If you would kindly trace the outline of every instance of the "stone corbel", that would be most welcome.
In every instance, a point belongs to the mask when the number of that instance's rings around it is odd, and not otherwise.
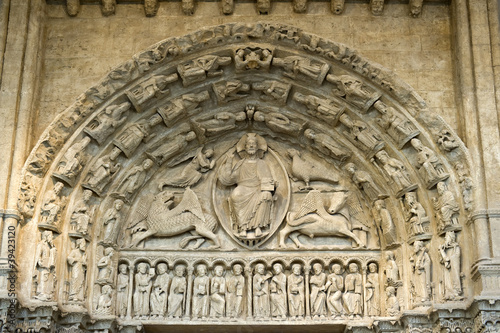
[[[422,9],[423,5],[423,0],[410,0],[409,2],[409,6],[410,16],[416,18],[420,16],[421,14]]]
[[[145,14],[147,17],[151,17],[156,16],[157,12],[159,8],[159,1],[157,0],[144,0],[144,6]]]
[[[101,0],[101,11],[103,16],[110,16],[115,14],[116,6],[116,0]]]
[[[66,10],[68,15],[72,17],[76,17],[79,12],[81,7],[80,0],[66,0]]]

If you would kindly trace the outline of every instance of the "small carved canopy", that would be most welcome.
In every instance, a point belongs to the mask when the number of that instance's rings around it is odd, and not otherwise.
[[[94,222],[88,236],[90,253],[98,246],[115,246],[121,235],[143,227],[141,223],[126,225],[128,215],[135,214],[144,217],[150,207],[138,205],[138,198],[156,194],[158,175],[170,166],[175,167],[194,157],[201,147],[212,147],[216,152],[214,160],[223,156],[216,149],[223,146],[226,151],[234,148],[243,159],[247,140],[255,138],[259,154],[269,153],[284,143],[301,152],[300,157],[311,156],[339,174],[348,184],[354,184],[351,175],[342,169],[348,161],[375,183],[359,188],[357,210],[349,213],[356,215],[372,207],[373,201],[390,196],[386,201],[387,207],[396,217],[405,216],[403,197],[409,190],[398,187],[375,158],[382,148],[389,157],[399,160],[401,168],[418,187],[418,199],[431,217],[434,209],[431,199],[439,195],[436,187],[429,188],[419,172],[416,152],[407,142],[416,135],[420,141],[439,155],[442,166],[450,176],[445,185],[459,204],[458,223],[444,228],[443,232],[460,230],[473,206],[472,180],[468,152],[458,137],[442,119],[429,110],[415,91],[389,71],[361,57],[355,50],[285,25],[264,23],[250,25],[230,24],[203,29],[187,36],[163,41],[114,69],[99,83],[80,96],[76,102],[57,117],[44,133],[30,155],[25,165],[18,206],[25,219],[19,241],[40,241],[40,233],[47,228],[38,225],[45,194],[54,189],[56,183],[52,178],[64,156],[91,132],[100,138],[94,139],[83,149],[90,159],[77,161],[81,167],[73,182],[65,184],[57,194],[61,202],[47,208],[58,227],[51,228],[55,233],[59,272],[64,270],[64,258],[70,250],[68,215],[91,177],[99,187],[99,192],[87,185],[94,193],[92,200]],[[130,196],[130,204],[124,204],[117,229],[109,232],[115,237],[109,244],[103,241],[103,227],[97,223],[116,200],[110,195],[134,166],[141,165],[152,151],[160,150],[168,141],[177,147],[167,145],[161,153],[168,158],[170,163],[148,167],[147,177]],[[236,72],[234,65],[234,49],[246,48],[273,50],[270,68],[253,68]],[[90,128],[110,105],[122,105],[130,101],[128,112],[120,112],[114,123],[96,134],[98,127]],[[351,75],[362,87],[351,94],[334,94],[338,89],[326,79],[327,75]],[[382,116],[374,102],[382,102],[396,112],[388,131],[376,121]],[[169,103],[174,103],[172,122],[165,126],[156,111]],[[407,230],[403,218],[394,218],[401,243],[410,242],[412,236]],[[337,119],[347,113],[351,119],[365,123],[366,127],[353,131]],[[307,105],[282,92],[283,86],[292,87],[292,92],[311,97]],[[439,134],[445,130],[457,145],[441,148],[438,144]],[[145,87],[145,82],[153,82],[156,75],[168,75],[171,82],[159,89],[155,84]],[[219,82],[227,82],[226,103],[218,103],[216,87]],[[428,235],[416,235],[414,239],[439,238],[435,221]],[[312,145],[303,134],[308,128],[320,134]],[[270,82],[266,92],[253,88],[257,82]],[[191,97],[205,90],[208,99],[199,102]],[[33,253],[23,252],[19,260],[34,261]],[[174,140],[179,137],[196,132],[196,140]],[[29,285],[32,274],[20,275],[21,284]],[[135,107],[130,100],[131,91],[141,95]],[[314,101],[331,100],[340,107],[333,108]],[[329,259],[321,259],[327,272],[334,262]],[[174,193],[169,197],[170,203],[178,203],[181,197]],[[169,260],[169,268],[175,267],[183,258]],[[59,281],[58,294],[64,294],[64,278]],[[380,138],[384,145],[370,145],[374,137]],[[158,119],[147,126],[136,126],[149,119]],[[236,78],[243,83],[245,90],[234,84]],[[290,122],[279,122],[276,113]],[[464,264],[468,259],[471,253],[464,253]],[[96,262],[89,262],[87,267],[95,267]],[[246,112],[246,118],[235,114]],[[460,237],[471,243],[472,238]],[[344,148],[353,155],[342,153]],[[458,163],[464,167],[454,170]],[[359,147],[373,147],[370,151]],[[184,87],[183,80],[191,83]],[[402,138],[401,133],[411,133]],[[211,227],[216,230],[216,220]]]

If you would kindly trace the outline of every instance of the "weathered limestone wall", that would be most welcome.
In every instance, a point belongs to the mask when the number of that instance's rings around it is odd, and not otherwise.
[[[128,59],[134,54],[163,39],[174,36],[180,36],[203,27],[230,22],[250,23],[260,20],[290,24],[354,48],[367,58],[395,71],[400,78],[415,88],[425,101],[453,127],[457,129],[450,34],[450,10],[447,4],[431,3],[424,6],[421,18],[411,18],[408,13],[408,4],[386,4],[382,17],[372,15],[368,3],[346,3],[343,15],[334,15],[330,10],[330,2],[309,2],[307,14],[294,13],[290,2],[275,2],[269,15],[258,15],[254,3],[236,3],[233,15],[226,16],[221,13],[220,2],[197,2],[194,16],[183,15],[180,2],[161,2],[157,16],[150,18],[145,17],[143,4],[117,5],[115,16],[103,17],[99,5],[84,5],[76,18],[68,17],[63,5],[47,5],[47,12],[44,69],[38,121],[32,137],[37,139],[56,114],[72,104],[76,97],[97,81],[113,67]]]

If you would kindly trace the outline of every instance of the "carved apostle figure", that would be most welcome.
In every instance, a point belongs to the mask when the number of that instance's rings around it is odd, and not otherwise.
[[[45,195],[40,214],[41,218],[39,224],[57,227],[56,223],[57,224],[60,212],[64,206],[65,200],[61,198],[61,192],[64,187],[64,184],[60,182],[57,182],[52,190],[47,191]]]
[[[213,149],[208,149],[204,150],[201,148],[199,148],[196,154],[189,163],[185,166],[180,174],[160,183],[159,188],[163,188],[163,186],[167,185],[177,187],[184,187],[193,186],[197,184],[200,180],[203,174],[207,172],[212,169],[215,165],[215,160],[210,160],[213,156],[214,152]]]
[[[90,208],[89,202],[92,196],[93,191],[89,190],[84,190],[81,199],[75,204],[74,209],[70,218],[70,224],[72,225],[72,229],[77,232],[83,234],[87,234],[89,224],[93,214],[94,210]]]
[[[326,315],[326,287],[327,277],[323,270],[323,266],[319,263],[314,263],[312,269],[313,267],[313,274],[310,278],[310,293],[311,315],[315,318],[324,318]]]
[[[137,272],[135,275],[135,290],[133,295],[134,311],[135,316],[139,318],[147,318],[150,312],[150,296],[152,285],[152,280],[154,276],[154,270],[151,270],[147,263],[142,262],[137,265]]]
[[[245,283],[245,279],[242,275],[243,269],[241,265],[235,264],[232,270],[232,275],[226,278],[226,286],[227,290],[226,297],[226,313],[227,317],[232,318],[237,318],[241,317],[242,313],[242,305]]]
[[[184,64],[178,65],[178,71],[183,81],[184,87],[194,83],[204,81],[207,77],[209,78],[222,75],[224,71],[219,67],[229,65],[232,61],[231,57],[222,57],[214,55],[206,55],[193,60],[188,63]]]
[[[97,305],[96,309],[96,313],[102,315],[108,315],[112,314],[112,293],[113,289],[112,289],[111,285],[104,285],[103,287],[102,285],[101,295],[99,296]]]
[[[357,186],[358,188],[362,190],[371,201],[376,201],[374,200],[382,199],[387,197],[375,183],[371,177],[367,172],[363,171],[357,169],[356,165],[352,163],[348,163],[345,167],[345,170],[350,174],[353,181]]]
[[[154,160],[160,166],[166,161],[185,149],[187,147],[188,143],[196,139],[196,135],[194,131],[190,131],[189,133],[176,135],[175,137],[168,140],[153,151],[146,154]]]
[[[304,317],[305,311],[305,299],[304,297],[305,293],[305,282],[304,278],[301,274],[302,268],[300,264],[292,264],[292,274],[288,275],[287,287],[289,311],[290,316],[292,319],[296,319]]]
[[[215,276],[211,278],[210,291],[210,317],[215,318],[220,318],[224,316],[226,301],[225,297],[226,291],[226,281],[223,275],[224,271],[224,267],[220,265],[216,265],[214,269]]]
[[[463,299],[462,293],[463,294],[461,282],[461,249],[456,239],[456,235],[454,231],[448,231],[446,234],[444,243],[439,247],[439,253],[441,257],[441,262],[444,266],[444,300],[458,301]]]
[[[411,265],[413,274],[412,284],[414,288],[413,292],[414,298],[414,303],[418,304],[430,301],[431,293],[431,260],[427,249],[422,241],[416,241],[413,245],[413,254],[410,260]]]
[[[192,313],[193,318],[196,319],[201,318],[206,319],[209,314],[209,308],[210,300],[209,295],[210,283],[210,279],[207,275],[207,267],[203,264],[199,264],[196,268],[196,278],[194,279],[193,286]]]
[[[376,263],[370,263],[368,266],[368,271],[365,288],[366,292],[366,298],[367,314],[370,316],[380,316],[380,285],[379,280],[378,267]]]
[[[333,264],[331,268],[331,273],[328,277],[328,280],[325,286],[327,290],[327,305],[329,313],[333,318],[340,316],[344,314],[344,308],[342,304],[342,295],[344,288],[344,280],[342,276],[342,267],[338,264]]]
[[[340,116],[340,120],[344,125],[350,129],[349,133],[346,133],[349,139],[355,144],[362,150],[366,153],[373,153],[383,148],[384,144],[382,140],[377,133],[372,130],[367,124],[359,120],[352,120],[348,115],[344,114]]]
[[[35,254],[34,277],[36,280],[36,285],[35,298],[44,301],[52,300],[54,292],[54,288],[56,280],[55,267],[55,262],[57,255],[57,250],[53,242],[53,235],[52,231],[46,230],[42,232],[41,238],[41,242],[37,245]]]
[[[393,181],[397,191],[400,192],[409,190],[414,188],[415,186],[412,182],[404,164],[400,161],[394,158],[390,157],[385,150],[381,150],[375,155],[382,165],[384,171]]]
[[[236,185],[228,199],[231,213],[231,219],[234,230],[238,231],[239,237],[247,238],[249,232],[253,232],[254,237],[260,237],[264,235],[271,222],[271,213],[273,209],[273,195],[275,188],[275,183],[269,166],[263,158],[265,153],[268,150],[266,141],[260,136],[254,133],[248,133],[243,136],[236,145],[236,151],[242,159],[233,164],[234,155],[234,151],[230,151],[224,164],[219,170],[219,181],[224,185],[229,186]]]
[[[392,217],[389,211],[386,207],[385,200],[377,200],[374,204],[375,212],[374,217],[377,224],[380,228],[382,232],[386,245],[387,246],[391,246],[397,242],[396,229],[392,219]]]
[[[129,102],[125,102],[118,105],[112,105],[108,107],[102,112],[96,116],[96,117],[84,131],[85,132],[94,139],[100,144],[104,143],[105,140],[120,126],[126,121],[127,117],[127,113],[131,106]]]
[[[411,144],[417,152],[417,162],[420,168],[419,173],[426,183],[429,189],[431,187],[439,181],[445,179],[449,176],[444,170],[442,163],[439,159],[434,151],[426,146],[423,145],[419,139],[414,138],[410,141]]]
[[[439,182],[437,185],[437,191],[439,196],[431,199],[433,203],[438,221],[438,230],[445,230],[448,226],[458,225],[458,216],[460,208],[452,192],[448,190],[444,182]]]
[[[351,263],[349,266],[349,274],[346,275],[345,280],[345,292],[343,296],[344,305],[347,313],[351,316],[361,317],[363,307],[362,298],[362,277],[359,271],[359,266],[355,263]]]
[[[275,263],[273,266],[273,271],[274,275],[271,280],[269,285],[270,293],[270,302],[271,316],[274,318],[285,319],[287,314],[287,278],[283,271],[283,266],[279,263]]]
[[[400,312],[400,307],[398,299],[396,295],[396,290],[394,287],[390,286],[386,288],[386,294],[387,298],[386,303],[386,311],[388,316],[398,316]]]
[[[198,107],[200,103],[210,98],[208,91],[203,91],[199,93],[193,93],[185,94],[171,100],[165,105],[157,109],[157,111],[161,116],[166,126],[172,127],[178,119],[184,116],[189,112],[194,110]]]
[[[168,289],[170,281],[170,277],[168,273],[168,265],[165,263],[159,263],[156,268],[156,272],[157,274],[152,286],[152,290],[150,300],[151,316],[163,318],[167,309],[167,305]]]
[[[271,272],[266,274],[266,270],[264,264],[259,263],[255,267],[255,272],[252,283],[253,289],[253,305],[254,315],[255,319],[262,319],[270,317],[269,280],[272,276]]]
[[[100,283],[107,283],[111,282],[111,279],[113,274],[112,259],[114,252],[113,247],[109,247],[104,249],[104,254],[99,260],[97,264],[98,269],[98,273],[97,282]]]
[[[401,284],[399,272],[399,268],[396,262],[395,256],[393,252],[391,251],[387,251],[386,254],[386,261],[384,273],[385,273],[387,281],[386,280],[386,285],[397,287],[399,287]]]
[[[120,318],[124,318],[127,314],[128,302],[129,278],[128,272],[128,268],[126,264],[120,264],[118,269],[119,271],[118,273],[116,287],[117,291],[116,306],[117,314]]]
[[[350,153],[346,150],[338,143],[334,139],[327,135],[323,133],[318,133],[311,129],[307,129],[304,133],[304,136],[314,142],[313,146],[317,149],[324,154],[333,158],[340,161],[344,161],[350,157]]]
[[[203,118],[194,122],[193,121],[194,130],[202,135],[206,137],[216,136],[236,128],[237,126],[236,122],[241,122],[247,119],[246,113],[242,111],[236,113],[225,111],[220,111],[214,115],[209,118]]]
[[[85,184],[84,183],[83,187],[90,189],[100,195],[101,193],[111,180],[115,174],[119,171],[121,167],[120,163],[115,162],[116,159],[120,151],[114,151],[110,154],[102,156],[93,164],[91,168]]]
[[[153,165],[153,161],[149,159],[145,159],[141,165],[137,165],[131,168],[127,173],[123,179],[118,186],[115,193],[112,195],[119,198],[129,203],[134,195],[136,190],[140,188],[144,183],[146,179],[147,172]]]
[[[68,256],[67,261],[70,268],[70,281],[69,285],[70,287],[68,300],[75,302],[80,302],[84,301],[85,293],[86,278],[87,264],[86,243],[85,239],[80,238],[76,240],[72,249]]]
[[[311,95],[304,95],[298,92],[293,95],[293,99],[298,102],[305,105],[309,114],[325,121],[329,124],[333,126],[337,123],[338,119],[344,110],[344,107],[334,100],[321,98],[317,96]]]
[[[180,264],[174,267],[175,275],[172,279],[172,282],[170,288],[170,292],[168,298],[168,318],[178,318],[182,317],[183,313],[187,287],[187,283],[185,275],[186,266]]]
[[[423,223],[429,221],[426,212],[421,203],[417,201],[416,192],[409,192],[405,194],[404,198],[406,213],[406,218],[409,225],[409,235],[417,235],[425,233]]]
[[[116,235],[117,231],[116,229],[120,224],[122,216],[121,211],[123,204],[123,200],[117,199],[113,202],[113,206],[106,211],[103,217],[104,234],[103,238],[103,242],[108,245],[112,245],[115,244]]]
[[[70,185],[72,185],[74,179],[81,170],[86,159],[86,156],[84,151],[90,142],[90,138],[86,136],[81,140],[72,145],[66,152],[63,157],[63,159],[59,163],[57,171],[54,176],[66,182]]]
[[[419,132],[411,122],[407,119],[397,113],[395,109],[387,105],[380,101],[377,101],[373,106],[381,113],[381,117],[376,119],[377,123],[385,130],[387,134],[393,138],[398,144],[399,148],[401,148],[413,137],[419,134]]]
[[[130,158],[142,142],[146,142],[152,138],[153,134],[150,134],[151,129],[162,121],[162,119],[157,113],[149,119],[141,119],[134,123],[131,123],[117,138],[113,140],[113,143],[124,153],[126,157]]]

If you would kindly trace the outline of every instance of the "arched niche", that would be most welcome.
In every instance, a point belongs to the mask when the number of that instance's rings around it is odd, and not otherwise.
[[[328,275],[335,264],[340,265],[344,279],[354,263],[362,277],[362,309],[358,320],[360,326],[371,324],[375,318],[398,318],[405,309],[424,311],[438,303],[465,302],[472,294],[467,279],[456,281],[456,273],[471,264],[471,253],[459,253],[460,247],[469,249],[473,240],[466,224],[473,204],[468,152],[461,141],[439,116],[431,113],[416,92],[391,72],[361,57],[352,49],[291,27],[275,24],[259,23],[251,25],[229,24],[203,29],[191,34],[162,41],[111,71],[101,82],[84,93],[47,128],[25,164],[18,207],[24,216],[20,239],[34,246],[20,249],[19,257],[26,268],[20,276],[22,306],[55,305],[64,313],[87,313],[95,320],[120,320],[120,325],[162,324],[169,321],[135,313],[132,290],[140,262],[153,277],[158,263],[167,263],[170,276],[178,265],[184,266],[187,285],[186,297],[190,297],[198,264],[205,264],[213,277],[215,265],[223,266],[227,275],[235,264],[242,265],[247,283],[243,318],[252,323],[256,316],[248,283],[260,262],[269,269],[278,261],[290,277],[293,264],[300,264],[307,283],[314,272],[314,265],[320,263]],[[245,231],[230,218],[237,207],[227,201],[242,180],[227,184],[222,171],[230,159],[244,160],[245,139],[252,133],[273,182],[268,212],[269,222],[258,232],[255,226]],[[158,219],[181,206],[190,216],[179,230],[167,228],[145,235],[152,228],[153,209],[161,209]],[[348,229],[348,233],[321,229],[293,228],[308,214]],[[117,304],[121,265],[128,280],[126,309],[120,315]],[[367,283],[377,275],[377,306],[370,305]],[[193,216],[204,221],[207,230],[189,233],[195,226],[188,221]],[[304,297],[306,320],[313,320],[312,307]],[[391,291],[399,302],[399,310],[389,309]],[[183,316],[189,318],[192,309],[184,308]],[[348,315],[334,319],[346,324]],[[102,310],[101,300],[113,305]],[[400,276],[390,278],[396,269]],[[171,219],[180,221],[180,213]]]

